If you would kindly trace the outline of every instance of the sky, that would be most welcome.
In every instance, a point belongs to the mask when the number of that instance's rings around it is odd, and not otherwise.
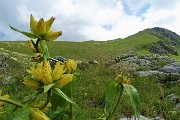
[[[56,18],[52,27],[54,31],[62,31],[63,35],[57,39],[59,40],[66,41],[81,41],[94,40],[103,41],[115,39],[120,38],[124,38],[134,34],[147,28],[162,27],[170,30],[180,35],[180,15],[178,14],[180,11],[180,0],[0,0],[0,40],[25,40],[30,39],[25,36],[10,29],[9,25],[21,30],[26,31],[30,31],[29,25],[31,13],[37,21],[38,20],[43,17],[47,21],[52,15]]]

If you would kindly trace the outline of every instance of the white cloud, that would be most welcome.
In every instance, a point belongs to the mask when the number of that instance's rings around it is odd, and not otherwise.
[[[29,39],[22,35],[13,31],[9,29],[9,24],[19,29],[29,31],[29,20],[30,14],[34,15],[36,19],[43,17],[47,19],[53,15],[56,19],[52,29],[57,30],[63,30],[63,36],[59,38],[62,40],[80,41],[85,40],[106,40],[111,39],[122,38],[126,37],[146,28],[159,26],[160,27],[164,27],[180,34],[180,18],[177,11],[180,11],[180,0],[174,0],[173,2],[170,0],[158,1],[160,0],[96,0],[47,0],[20,0],[16,1],[6,0],[0,0],[0,32],[6,35],[3,39],[11,40],[22,39]],[[126,10],[130,10],[133,14],[128,14]],[[149,6],[143,10],[144,6],[146,7],[147,3]],[[136,14],[141,10],[140,15]]]

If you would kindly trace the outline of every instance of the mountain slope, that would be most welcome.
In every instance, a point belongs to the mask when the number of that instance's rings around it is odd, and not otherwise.
[[[124,39],[117,41],[116,39],[115,43],[122,44],[123,44],[129,48],[130,48],[137,53],[144,53],[142,52],[149,53],[147,52],[157,53],[163,55],[171,54],[174,55],[178,56],[180,53],[180,36],[177,34],[169,30],[163,28],[156,27],[149,29],[149,28],[139,32]]]

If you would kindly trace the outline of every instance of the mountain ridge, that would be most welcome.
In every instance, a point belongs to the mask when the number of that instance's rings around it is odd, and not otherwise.
[[[139,33],[134,34],[123,39],[117,39],[113,41],[116,43],[123,44],[123,43],[127,45],[129,47],[138,49],[145,50],[152,53],[156,53],[162,55],[166,55],[171,54],[177,56],[180,54],[180,36],[176,33],[167,29],[159,27],[156,27],[152,28],[148,28],[138,32]]]

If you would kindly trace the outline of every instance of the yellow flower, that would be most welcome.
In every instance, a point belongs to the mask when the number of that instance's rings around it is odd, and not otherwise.
[[[48,41],[52,41],[56,39],[61,35],[62,35],[62,31],[55,32],[51,31],[52,32],[48,32],[45,36],[44,34],[44,39]]]
[[[0,116],[3,112],[3,109],[4,108],[0,107]]]
[[[38,22],[36,21],[32,15],[30,17],[30,28],[33,33],[35,33],[36,27]]]
[[[28,76],[24,77],[23,85],[24,83],[25,85],[33,90],[39,90],[37,89],[41,88],[42,84],[38,81],[31,77]]]
[[[30,21],[30,26],[31,32],[45,40],[50,41],[57,39],[61,34],[62,36],[62,31],[54,32],[52,29],[51,31],[51,27],[55,19],[56,18],[52,17],[48,20],[47,21],[43,21],[45,20],[42,18],[38,21],[37,22],[31,14]]]
[[[70,73],[74,72],[77,68],[77,62],[73,60],[70,59],[65,62],[66,73]]]
[[[41,111],[42,110],[36,109],[32,109],[32,113],[31,111],[30,116],[31,120],[50,120],[50,118],[45,115],[46,114]]]
[[[64,76],[56,82],[55,87],[62,88],[66,85],[73,80],[73,75],[71,74],[64,74],[66,75],[62,75]]]
[[[116,80],[121,83],[124,84],[130,84],[130,79],[126,76],[121,75],[117,75]]]
[[[60,65],[60,61],[58,62],[56,62],[56,64],[52,74],[53,80],[57,80],[60,79],[65,72],[64,67],[64,65]]]
[[[35,101],[30,105],[34,107],[32,108],[38,108],[42,106],[45,102],[46,101],[39,100],[37,101]],[[46,106],[46,107],[41,110],[42,112],[47,113],[50,107],[51,107],[51,103],[49,102]]]
[[[7,94],[2,96],[2,90],[0,90],[0,98],[4,98],[8,99],[10,96]],[[4,113],[3,112],[3,108],[1,107],[6,103],[1,101],[0,102],[0,114]]]
[[[41,75],[42,73],[42,81],[45,85],[50,84],[53,82],[52,75],[51,76],[52,72],[52,71],[49,61],[44,61],[42,72]]]
[[[69,59],[65,65],[61,65],[60,62],[57,62],[53,70],[52,69],[50,64],[49,61],[45,61],[37,64],[37,66],[30,67],[30,70],[29,68],[28,73],[31,75],[24,77],[23,85],[24,84],[28,87],[34,90],[38,90],[40,88],[44,85],[47,85],[53,83],[57,84],[54,86],[61,88],[65,86],[67,84],[73,80],[73,75],[68,73],[66,75],[65,73],[67,70],[68,69],[68,72],[72,72],[76,69],[77,65],[75,61]],[[68,67],[65,67],[66,66]]]
[[[31,73],[36,80],[41,81],[42,77],[42,76],[43,62],[42,64],[42,62],[38,64],[36,68],[34,67],[30,67]]]
[[[52,75],[52,71],[49,61],[45,61],[40,63],[39,64],[38,62],[37,67],[30,67],[30,72],[34,78],[35,79],[38,81],[42,82],[44,84],[49,84],[53,82],[53,81],[51,73]]]

